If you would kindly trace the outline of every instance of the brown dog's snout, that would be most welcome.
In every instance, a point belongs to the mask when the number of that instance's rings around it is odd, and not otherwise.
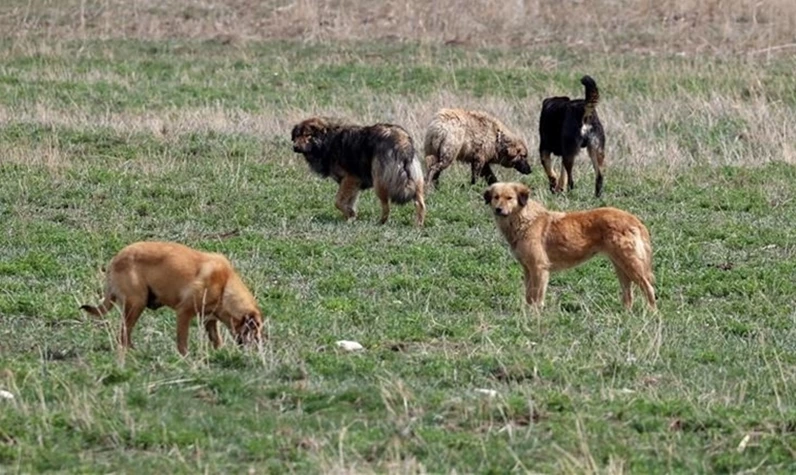
[[[522,174],[527,175],[531,173],[531,166],[527,159],[522,159],[515,162],[514,167],[516,170]]]

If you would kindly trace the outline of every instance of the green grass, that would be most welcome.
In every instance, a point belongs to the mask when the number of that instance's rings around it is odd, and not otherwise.
[[[794,278],[796,274],[796,172],[778,135],[754,134],[752,115],[736,117],[712,99],[759,111],[741,89],[757,77],[766,79],[758,92],[767,110],[793,115],[794,96],[787,59],[750,71],[744,63],[596,56],[582,68],[602,77],[610,148],[604,199],[591,197],[593,176],[584,153],[576,163],[577,190],[566,196],[549,196],[540,167],[523,179],[552,210],[612,205],[637,213],[652,232],[660,311],[653,315],[638,301],[632,313],[621,310],[618,282],[602,257],[552,278],[545,311],[537,317],[522,302],[521,274],[481,200],[482,186],[469,187],[466,166],[446,170],[439,190],[429,193],[427,227],[413,228],[413,207],[396,207],[388,225],[378,226],[379,205],[372,191],[362,194],[359,220],[346,225],[333,205],[334,183],[314,178],[288,145],[290,119],[268,115],[284,107],[290,118],[331,110],[351,117],[388,115],[420,122],[409,126],[419,144],[425,117],[413,117],[414,108],[443,91],[466,103],[533,105],[516,121],[535,150],[534,121],[542,89],[577,94],[581,67],[574,58],[551,49],[560,67],[547,73],[536,70],[533,56],[519,52],[398,45],[264,43],[231,50],[215,43],[65,42],[57,54],[8,53],[0,69],[0,151],[0,220],[0,387],[17,395],[15,401],[0,400],[0,471],[5,472],[241,472],[416,471],[457,472],[736,472],[755,469],[784,473],[796,470],[796,322]],[[78,304],[96,302],[101,284],[99,269],[125,244],[140,239],[168,239],[229,255],[267,314],[270,339],[259,351],[210,350],[197,326],[192,329],[190,355],[184,359],[175,352],[175,316],[168,309],[144,314],[133,337],[137,347],[123,355],[116,349],[117,316],[98,322],[78,313]],[[180,114],[209,105],[227,113],[220,126],[200,115],[180,120]],[[339,338],[360,341],[367,351],[350,355],[334,347]],[[166,133],[135,121],[146,113],[163,117]],[[672,105],[697,99],[704,102],[668,115]],[[682,158],[673,163],[659,152],[675,146]],[[269,121],[262,129],[245,123],[247,116]],[[767,149],[765,160],[753,155],[752,143]],[[500,178],[518,179],[514,171],[498,169]],[[477,392],[478,388],[498,391],[494,399]]]

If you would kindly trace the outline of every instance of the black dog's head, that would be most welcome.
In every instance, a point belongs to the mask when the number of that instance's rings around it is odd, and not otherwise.
[[[303,121],[293,127],[291,134],[291,139],[293,143],[293,151],[297,153],[308,154],[314,152],[323,142],[323,138],[329,128],[329,124],[322,118],[314,117]]]
[[[515,169],[522,174],[527,174],[531,173],[531,167],[528,161],[528,149],[523,139],[501,132],[497,136],[497,143],[498,159],[500,164],[506,167]]]

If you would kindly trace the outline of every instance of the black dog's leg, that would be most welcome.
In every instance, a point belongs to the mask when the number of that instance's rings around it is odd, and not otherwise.
[[[603,174],[604,152],[602,148],[596,145],[590,145],[586,148],[591,159],[595,174],[595,197],[600,197],[603,189]]]
[[[546,174],[548,178],[550,191],[554,193],[556,192],[556,187],[558,178],[555,172],[552,167],[551,162],[551,151],[540,151],[540,160]]]
[[[565,155],[562,159],[562,167],[563,169],[561,178],[563,182],[560,187],[560,191],[564,191],[566,186],[569,191],[575,188],[574,182],[574,178],[572,172],[573,167],[576,155],[574,154]]]

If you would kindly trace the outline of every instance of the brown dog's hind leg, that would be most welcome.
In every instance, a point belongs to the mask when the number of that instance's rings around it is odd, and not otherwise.
[[[541,151],[540,154],[540,160],[546,174],[548,178],[549,186],[550,191],[555,193],[557,188],[557,182],[558,178],[555,172],[552,167],[551,160],[551,152],[547,151]]]
[[[341,180],[335,202],[336,207],[340,210],[347,221],[356,218],[356,211],[355,206],[359,191],[360,181],[351,175],[347,175]]]
[[[601,147],[589,145],[587,149],[589,155],[595,172],[595,197],[600,197],[603,189],[603,174],[604,152]]]
[[[435,187],[439,187],[439,179],[442,171],[449,167],[453,163],[453,158],[448,158],[448,155],[443,155],[441,158],[434,155],[429,155],[425,158],[427,167],[426,182],[429,183]]]
[[[132,347],[131,336],[133,330],[140,316],[145,308],[145,303],[132,299],[127,299],[123,304],[124,320],[122,323],[119,338],[120,344],[126,348]]]

